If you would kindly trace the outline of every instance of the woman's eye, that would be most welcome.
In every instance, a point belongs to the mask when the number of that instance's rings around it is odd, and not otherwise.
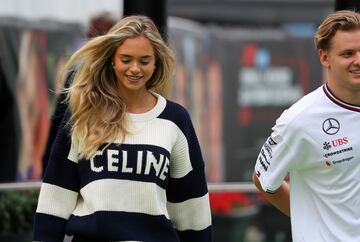
[[[122,59],[121,62],[125,64],[129,63],[131,61],[128,59]]]

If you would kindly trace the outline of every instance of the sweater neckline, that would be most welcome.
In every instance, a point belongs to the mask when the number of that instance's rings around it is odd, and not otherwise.
[[[127,114],[131,121],[136,122],[143,122],[148,121],[155,118],[159,116],[164,109],[166,105],[166,99],[160,95],[156,93],[152,92],[152,93],[157,99],[156,105],[150,110],[146,112],[137,114],[133,113],[127,113]]]

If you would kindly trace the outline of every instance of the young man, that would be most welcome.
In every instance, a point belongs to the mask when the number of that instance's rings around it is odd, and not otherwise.
[[[271,134],[263,146],[256,162],[253,180],[256,186],[274,206],[287,215],[291,217],[293,242],[301,242],[356,242],[360,241],[360,120],[360,13],[345,10],[331,13],[320,25],[315,35],[315,43],[319,53],[320,59],[325,71],[326,82],[316,90],[304,97],[283,113],[276,122]],[[283,180],[289,175],[289,182]]]

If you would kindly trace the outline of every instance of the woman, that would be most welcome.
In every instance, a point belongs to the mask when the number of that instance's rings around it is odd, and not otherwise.
[[[60,130],[54,143],[41,189],[35,218],[34,233],[34,241],[63,241],[65,233],[73,236],[72,241],[149,241],[170,242],[181,241],[192,242],[210,241],[211,218],[204,169],[204,164],[198,142],[188,113],[183,107],[164,98],[169,85],[175,60],[172,51],[166,46],[153,22],[145,16],[131,16],[122,19],[105,35],[92,39],[74,54],[67,63],[67,71],[75,65],[77,70],[68,92],[69,110],[65,114]]]

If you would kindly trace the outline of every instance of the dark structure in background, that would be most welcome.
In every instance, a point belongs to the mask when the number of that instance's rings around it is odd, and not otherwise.
[[[0,182],[13,182],[16,178],[18,154],[19,150],[19,141],[21,134],[17,120],[19,120],[19,111],[17,107],[16,94],[16,81],[18,70],[18,49],[16,47],[20,40],[15,31],[12,34],[6,33],[6,30],[11,28],[2,24],[0,27],[0,110],[1,114],[0,119],[0,152],[1,156],[0,163]]]
[[[325,15],[334,10],[349,9],[360,9],[360,0],[311,0],[307,1],[301,0],[205,0],[157,0],[153,1],[149,0],[124,0],[124,15],[137,14],[143,14],[151,17],[163,33],[166,33],[166,20],[167,16],[174,16],[193,20],[204,23],[212,23],[220,25],[243,25],[250,26],[265,25],[276,26],[285,23],[297,23],[302,22],[319,23]]]
[[[335,10],[345,10],[347,9],[359,11],[360,9],[360,1],[358,0],[336,0],[335,6]]]
[[[0,151],[1,155],[0,166],[0,182],[13,182],[16,176],[18,155],[18,137],[16,125],[16,120],[18,112],[16,105],[16,99],[14,95],[13,89],[9,84],[11,81],[4,71],[3,64],[0,57],[0,110],[1,114],[0,123]]]
[[[175,16],[194,20],[205,23],[213,23],[223,25],[262,26],[266,25],[271,26],[277,26],[286,23],[304,22],[319,23],[326,14],[334,10],[335,0],[280,0],[194,0],[168,0],[168,12],[169,16]],[[352,0],[351,2],[360,2],[357,0]],[[348,2],[340,0],[337,2]]]
[[[123,14],[124,16],[133,15],[145,15],[151,18],[154,22],[165,40],[167,39],[167,26],[166,22],[167,18],[167,0],[153,0],[155,1],[147,0],[124,0],[123,3]]]

